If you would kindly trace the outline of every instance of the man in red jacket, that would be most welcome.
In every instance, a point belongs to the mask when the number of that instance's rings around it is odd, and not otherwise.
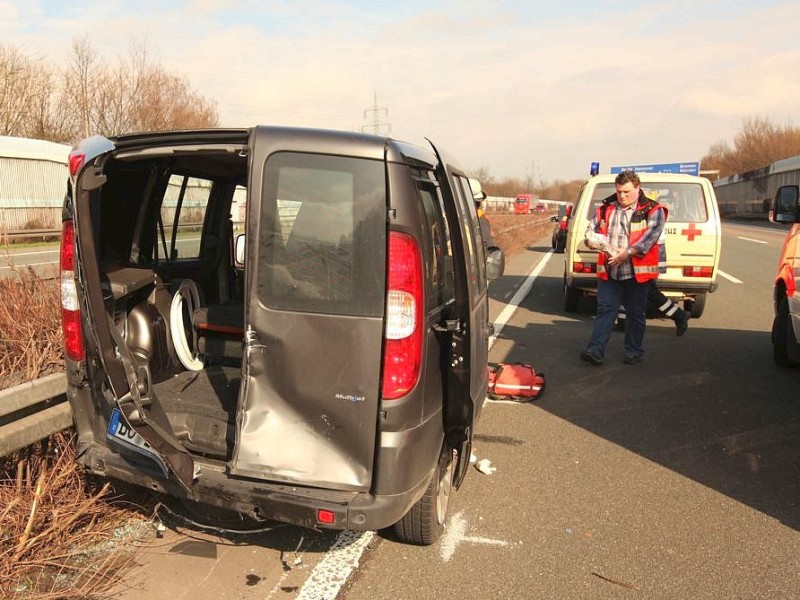
[[[606,347],[621,305],[626,307],[626,326],[624,342],[625,364],[635,365],[640,362],[644,353],[645,313],[647,297],[651,282],[658,277],[659,260],[657,242],[662,233],[666,219],[666,211],[661,205],[645,196],[641,189],[638,175],[632,171],[624,171],[615,178],[616,195],[607,199],[598,207],[586,233],[586,243],[591,248],[599,250],[597,269],[598,282],[597,295],[597,313],[589,343],[580,355],[581,359],[595,366],[603,365]]]

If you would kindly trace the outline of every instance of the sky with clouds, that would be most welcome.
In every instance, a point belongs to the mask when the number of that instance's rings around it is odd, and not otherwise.
[[[124,58],[133,44],[145,43],[149,53],[171,72],[185,76],[194,90],[217,103],[221,127],[273,124],[361,130],[377,120],[397,138],[423,144],[426,137],[444,147],[468,169],[486,168],[494,178],[531,176],[546,181],[587,177],[591,161],[600,161],[602,173],[615,165],[698,161],[716,141],[731,142],[746,118],[768,117],[778,124],[800,125],[800,49],[796,0],[756,1],[697,1],[443,0],[388,2],[353,0],[204,0],[123,2],[119,0],[0,0],[0,42],[58,63],[68,55],[73,38],[86,36],[103,59]]]

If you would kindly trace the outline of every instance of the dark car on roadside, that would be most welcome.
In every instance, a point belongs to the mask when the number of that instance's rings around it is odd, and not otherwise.
[[[393,526],[398,540],[430,545],[443,530],[452,491],[459,487],[468,469],[473,432],[486,396],[489,326],[486,282],[501,277],[505,260],[499,248],[484,248],[467,172],[436,146],[421,147],[385,137],[337,131],[259,126],[254,128],[165,132],[87,138],[69,156],[70,178],[65,200],[61,257],[62,312],[69,400],[77,433],[77,459],[92,475],[120,480],[188,501],[231,510],[256,520],[276,520],[311,528],[374,530]]]
[[[557,253],[563,253],[565,249],[570,217],[574,205],[572,203],[559,205],[557,214],[550,218],[555,223],[552,235],[552,248]]]

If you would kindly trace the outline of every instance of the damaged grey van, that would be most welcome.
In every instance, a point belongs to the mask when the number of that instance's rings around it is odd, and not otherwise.
[[[486,395],[489,333],[487,281],[503,275],[503,251],[484,247],[466,173],[434,145],[425,148],[384,137],[333,131],[261,126],[250,129],[181,131],[88,138],[75,147],[69,158],[70,180],[64,205],[61,262],[62,316],[70,403],[78,436],[78,459],[88,472],[208,505],[234,510],[256,520],[275,520],[311,528],[370,530],[392,526],[400,540],[429,545],[442,533],[451,492],[460,486],[469,464],[472,434]]]

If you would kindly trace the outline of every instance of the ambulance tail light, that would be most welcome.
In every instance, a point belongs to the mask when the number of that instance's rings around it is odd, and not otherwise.
[[[422,313],[423,307],[422,266],[421,253],[418,245],[412,237],[399,232],[390,232],[388,262],[386,318],[384,348],[382,395],[383,399],[396,399],[408,393],[417,383],[420,373],[422,358]]]
[[[590,262],[578,262],[573,262],[573,272],[578,273],[585,273],[587,274],[592,273],[596,273],[596,263]]]
[[[75,277],[74,234],[74,225],[72,220],[63,221],[60,254],[60,280],[62,328],[66,357],[74,361],[83,361],[85,354],[81,322],[81,315],[79,307]]]
[[[683,266],[683,277],[693,277],[708,278],[712,277],[713,271],[713,267],[709,266],[700,267],[696,266]]]

